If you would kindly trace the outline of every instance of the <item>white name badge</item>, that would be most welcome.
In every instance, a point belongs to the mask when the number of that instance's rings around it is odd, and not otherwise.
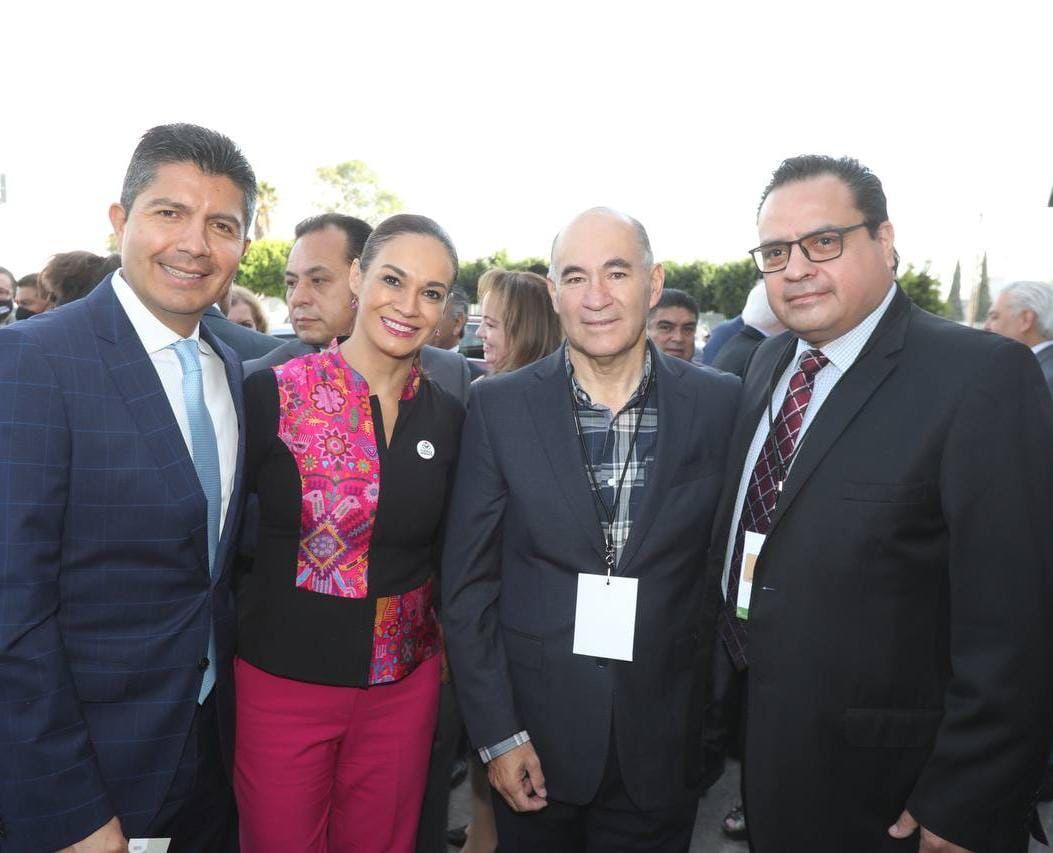
[[[740,567],[738,591],[736,605],[736,614],[740,619],[748,620],[755,566],[766,537],[762,534],[751,531],[745,531],[742,561]]]
[[[579,573],[578,580],[573,651],[576,654],[628,661],[633,661],[634,636],[638,579],[594,574]]]
[[[128,846],[129,853],[167,853],[170,843],[170,838],[135,838],[129,839]]]

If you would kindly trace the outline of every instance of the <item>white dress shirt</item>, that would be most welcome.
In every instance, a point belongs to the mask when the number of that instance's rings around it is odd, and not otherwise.
[[[166,326],[146,307],[123,277],[122,269],[113,274],[112,285],[118,300],[153,363],[191,457],[192,449],[190,429],[183,392],[183,372],[178,356],[171,346],[182,338]],[[233,488],[237,456],[238,422],[223,360],[200,336],[197,326],[189,338],[197,341],[202,369],[204,400],[212,420],[217,439],[221,484],[221,533],[227,517],[227,512]]]
[[[896,292],[896,286],[893,282],[880,305],[857,326],[842,336],[819,348],[828,359],[828,363],[816,373],[811,399],[805,413],[796,445],[799,449],[804,441],[807,430],[836,384],[857,358],[887,310]],[[735,539],[745,496],[752,473],[768,435],[770,427],[768,412],[762,412],[742,470],[725,558],[722,587],[726,598],[729,572],[734,549]],[[792,376],[798,370],[800,354],[813,347],[804,340],[798,339],[794,356],[784,370],[769,402],[772,422],[778,416]]]
[[[1053,345],[1053,340],[1048,340],[1040,343],[1032,347],[1031,348],[1033,353],[1037,356],[1040,352],[1049,347]]]

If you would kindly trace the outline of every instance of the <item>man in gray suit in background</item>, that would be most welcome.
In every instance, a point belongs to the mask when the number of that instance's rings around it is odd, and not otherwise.
[[[354,324],[356,309],[348,284],[351,264],[358,257],[372,228],[360,219],[336,213],[326,213],[303,220],[295,228],[296,239],[287,262],[286,274],[287,302],[296,339],[283,344],[262,357],[245,362],[244,369],[246,377],[257,371],[282,364],[295,357],[320,350],[337,337],[349,334]],[[421,354],[422,367],[429,378],[464,403],[467,399],[470,379],[467,361],[462,355],[425,346]]]
[[[984,328],[1015,340],[1030,347],[1037,357],[1048,387],[1053,394],[1053,285],[1043,282],[1019,281],[1010,284],[1003,288],[988,312]]]

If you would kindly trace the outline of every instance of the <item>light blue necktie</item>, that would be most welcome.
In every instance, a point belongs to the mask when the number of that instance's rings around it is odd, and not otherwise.
[[[205,404],[203,388],[203,379],[197,342],[190,339],[183,339],[172,345],[180,361],[183,374],[182,388],[190,431],[193,463],[201,486],[207,500],[208,552],[210,574],[215,571],[215,558],[219,539],[221,502],[220,468],[217,439],[212,421]],[[204,675],[199,695],[199,704],[204,702],[213,688],[215,681],[215,651],[214,632],[210,622],[208,652],[208,667]]]

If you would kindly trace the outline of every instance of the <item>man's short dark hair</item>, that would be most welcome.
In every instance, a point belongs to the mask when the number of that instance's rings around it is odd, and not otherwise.
[[[362,220],[355,217],[337,213],[325,213],[304,219],[295,226],[295,238],[299,239],[307,234],[321,231],[328,227],[335,227],[343,231],[346,236],[346,257],[349,264],[360,257],[366,241],[372,232],[371,226]]]
[[[40,293],[39,274],[35,273],[31,273],[22,277],[16,281],[16,289],[27,287],[35,289]]]
[[[253,169],[234,142],[219,132],[192,124],[177,123],[153,127],[145,133],[134,151],[125,176],[121,194],[121,203],[126,213],[130,212],[135,199],[155,178],[159,167],[167,164],[191,162],[207,175],[228,177],[242,192],[246,234],[253,218],[257,196],[257,183]]]
[[[758,215],[763,204],[772,191],[783,185],[826,175],[831,175],[842,181],[852,193],[854,205],[862,214],[871,238],[876,237],[879,226],[888,220],[887,201],[880,179],[867,167],[854,158],[812,154],[788,158],[777,167],[762,195],[758,209]],[[898,267],[899,257],[894,251],[894,269]]]
[[[662,294],[658,302],[650,312],[649,316],[653,317],[658,310],[666,308],[684,308],[693,314],[697,320],[700,310],[698,303],[691,295],[681,290],[673,288],[667,288],[662,291]]]

